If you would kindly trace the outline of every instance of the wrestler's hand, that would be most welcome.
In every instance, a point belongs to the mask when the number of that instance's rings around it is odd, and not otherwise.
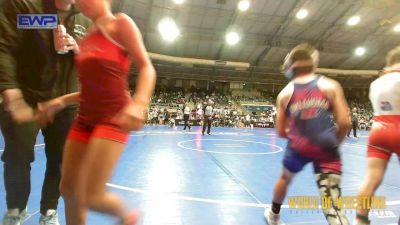
[[[121,129],[127,132],[134,131],[136,131],[142,128],[144,124],[147,120],[147,111],[148,105],[144,103],[142,103],[138,101],[132,100],[127,104],[115,118],[116,121],[119,126],[121,126]]]
[[[38,106],[37,119],[40,125],[43,127],[47,126],[48,124],[53,122],[56,114],[60,111],[65,108],[66,104],[65,103],[62,99],[61,97],[50,100],[48,100],[50,101],[38,103]]]
[[[20,123],[30,122],[36,120],[36,116],[34,111],[26,102],[23,97],[23,95],[20,89],[8,89],[3,92],[3,96],[4,110],[8,111],[15,122]]]

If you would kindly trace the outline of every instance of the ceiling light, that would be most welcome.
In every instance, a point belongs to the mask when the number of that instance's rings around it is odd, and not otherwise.
[[[174,0],[172,1],[176,4],[183,4],[185,0]]]
[[[246,11],[248,10],[250,6],[250,2],[247,0],[241,0],[238,5],[239,10],[242,11]]]
[[[396,32],[400,32],[400,24],[396,24],[398,25],[394,26],[393,30]]]
[[[303,19],[307,17],[308,15],[308,10],[304,9],[302,9],[298,11],[296,15],[297,18],[299,19]]]
[[[226,36],[226,40],[229,45],[236,45],[240,40],[239,34],[236,32],[229,32]]]
[[[354,16],[348,19],[350,20],[347,21],[347,25],[351,26],[355,26],[356,25],[360,22],[361,18],[358,16]]]
[[[355,54],[358,56],[360,56],[364,55],[366,51],[365,47],[357,47],[355,50]]]
[[[175,22],[170,18],[165,18],[161,20],[158,25],[158,29],[163,39],[170,42],[174,41],[180,34],[180,31]]]

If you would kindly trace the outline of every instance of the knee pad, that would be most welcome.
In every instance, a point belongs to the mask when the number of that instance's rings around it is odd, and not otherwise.
[[[346,217],[343,213],[341,209],[337,205],[336,200],[341,194],[340,181],[341,183],[341,175],[332,173],[319,173],[315,175],[317,183],[320,193],[321,197],[328,197],[333,198],[332,207],[328,208],[324,208],[322,209],[327,221],[331,225],[350,225]]]
[[[321,196],[339,197],[341,194],[341,190],[340,186],[341,180],[341,175],[332,173],[316,173],[315,176],[316,180]]]

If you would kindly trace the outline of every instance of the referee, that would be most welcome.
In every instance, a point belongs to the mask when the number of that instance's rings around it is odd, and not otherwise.
[[[347,136],[348,137],[350,137],[351,130],[353,129],[353,134],[356,139],[357,137],[357,135],[358,123],[359,125],[358,121],[358,117],[357,108],[353,108],[353,109],[351,113],[351,120],[352,126],[349,130]]]
[[[209,99],[207,105],[203,110],[203,124],[202,135],[206,134],[205,133],[206,127],[207,125],[207,134],[210,135],[210,132],[213,119],[213,110],[212,103],[214,103],[210,100]]]
[[[191,128],[191,127],[189,123],[190,116],[191,110],[188,104],[189,103],[185,103],[185,106],[183,110],[184,115],[183,119],[184,117],[184,129],[182,130],[186,130],[186,127],[188,127],[190,132]]]

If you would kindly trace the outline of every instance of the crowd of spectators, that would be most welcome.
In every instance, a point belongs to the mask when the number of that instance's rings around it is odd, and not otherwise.
[[[361,130],[369,130],[372,125],[373,121],[373,111],[372,106],[368,100],[362,100],[364,101],[356,100],[350,100],[348,101],[350,109],[354,109],[354,107],[357,111],[358,128]]]
[[[203,109],[206,105],[208,101],[212,101],[214,118],[213,123],[214,126],[232,127],[246,127],[252,124],[260,124],[260,126],[266,126],[273,127],[275,119],[274,118],[275,113],[270,110],[266,111],[252,112],[246,111],[240,104],[241,101],[250,101],[268,103],[266,99],[260,99],[249,97],[244,98],[238,97],[234,97],[229,94],[225,94],[214,91],[208,91],[195,89],[185,93],[184,91],[180,90],[160,91],[156,91],[152,99],[152,103],[148,115],[148,123],[153,125],[160,124],[165,124],[176,123],[176,121],[182,121],[183,117],[183,109],[186,103],[192,111],[190,118],[192,121],[196,121],[200,124],[202,119]]]
[[[191,122],[196,121],[201,124],[203,109],[209,100],[213,102],[213,112],[214,116],[213,125],[225,127],[247,127],[254,125],[261,127],[274,127],[275,123],[275,109],[253,111],[245,110],[249,108],[241,106],[241,102],[248,104],[252,102],[266,104],[273,106],[275,101],[273,97],[264,96],[233,96],[229,94],[220,93],[216,91],[208,91],[197,89],[192,89],[186,92],[180,89],[168,90],[156,91],[152,99],[151,107],[148,116],[148,124],[175,124],[183,119],[183,109],[187,104],[192,111],[190,118]],[[373,120],[373,112],[369,101],[364,101],[348,100],[350,109],[357,109],[359,129],[363,129],[368,130],[372,124]],[[256,105],[252,108],[263,108]]]

